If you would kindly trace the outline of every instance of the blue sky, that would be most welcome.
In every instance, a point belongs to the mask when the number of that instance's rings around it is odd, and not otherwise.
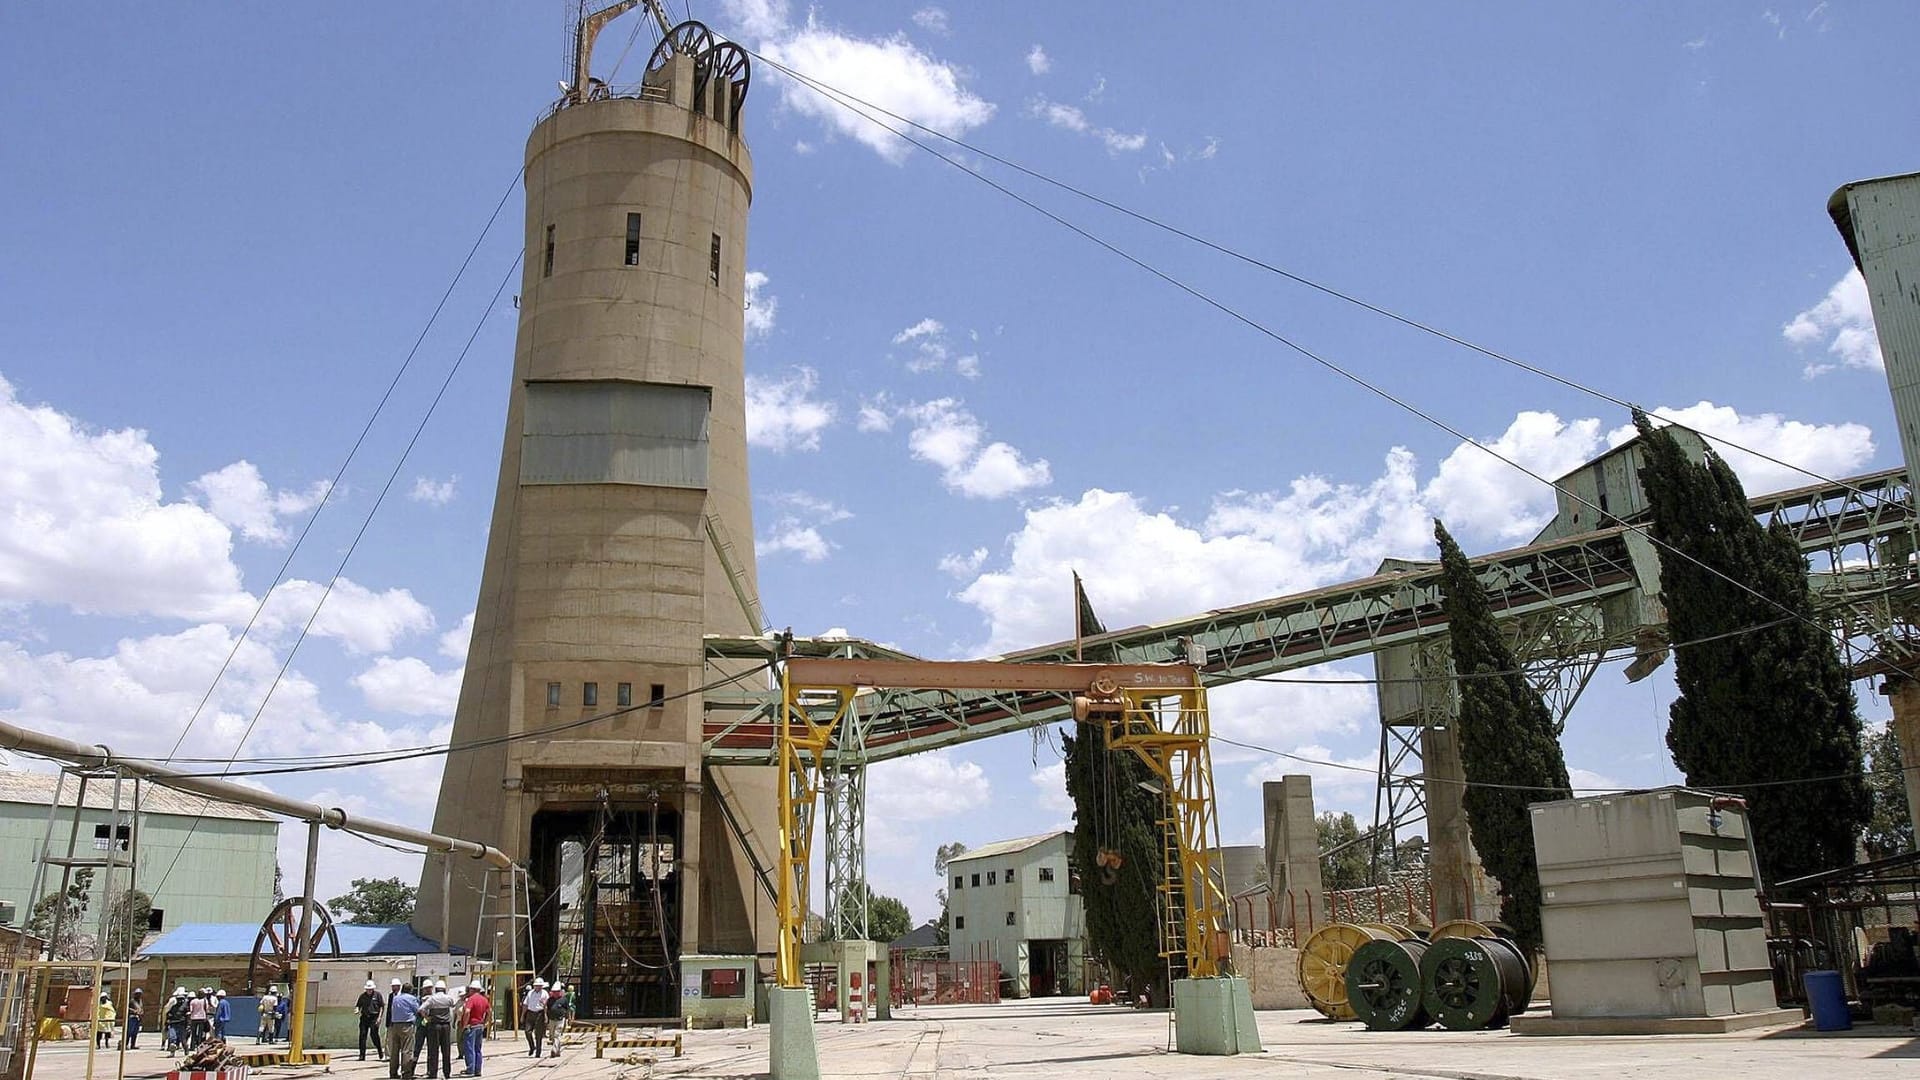
[[[829,2],[809,9],[735,0],[694,13],[769,56],[1003,156],[1240,249],[1832,476],[1897,463],[1890,406],[1859,288],[1823,204],[1843,181],[1915,168],[1909,9],[1894,4],[1456,5],[893,5]],[[13,106],[0,173],[8,257],[0,262],[0,435],[0,716],[133,752],[166,753],[518,166],[525,137],[563,75],[564,3],[459,6],[9,5],[0,14],[0,88]],[[1387,555],[1426,556],[1434,513],[1482,552],[1525,542],[1551,505],[1541,486],[760,67],[744,121],[757,168],[748,262],[758,284],[748,355],[761,590],[771,619],[804,634],[839,629],[932,656],[978,655],[1065,636],[1074,567],[1110,625],[1127,625],[1361,576]],[[469,333],[477,339],[247,744],[247,754],[379,749],[444,738],[475,595],[505,407],[515,315],[487,300],[518,252],[517,190],[447,305],[182,754],[229,754]],[[1552,475],[1584,460],[1628,419],[1614,406],[1453,349],[961,154],[1035,201]],[[933,846],[1023,834],[1068,819],[1046,752],[1019,736],[875,769],[870,831],[874,883],[930,916]],[[1270,745],[1370,767],[1378,736],[1366,688],[1267,687],[1215,695],[1216,724]],[[1662,783],[1665,675],[1631,688],[1606,671],[1568,724],[1568,756],[1594,783]],[[278,789],[424,824],[439,778],[433,764],[274,780]],[[1217,765],[1228,842],[1258,839],[1257,782],[1279,764],[1224,754]],[[325,895],[367,872],[412,874],[407,858],[335,837],[322,862]],[[597,70],[635,81],[651,39],[628,15],[603,35]],[[1371,777],[1322,769],[1322,805],[1371,813]],[[1756,491],[1801,478],[1734,457]]]

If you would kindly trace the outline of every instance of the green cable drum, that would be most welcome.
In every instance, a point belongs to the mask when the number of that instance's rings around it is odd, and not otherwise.
[[[1531,981],[1527,966],[1518,950],[1495,938],[1449,938],[1429,942],[1421,963],[1423,997],[1427,1012],[1444,1027],[1453,1030],[1477,1030],[1502,1023],[1518,1004],[1523,1008]]]
[[[1375,940],[1362,945],[1354,952],[1346,967],[1345,981],[1349,1006],[1370,1031],[1396,1031],[1425,1026],[1427,1020],[1421,975],[1421,959],[1427,948],[1426,942],[1416,939],[1402,940]]]

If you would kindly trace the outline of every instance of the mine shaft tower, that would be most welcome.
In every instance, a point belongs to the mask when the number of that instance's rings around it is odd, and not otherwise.
[[[525,251],[517,337],[496,495],[468,662],[451,741],[480,747],[449,756],[434,821],[496,845],[532,871],[532,941],[543,970],[582,988],[582,1016],[676,1016],[680,953],[769,953],[774,943],[774,909],[752,874],[772,858],[775,790],[771,769],[702,766],[704,635],[760,632],[753,552],[732,540],[751,537],[743,373],[744,258],[753,166],[741,132],[750,68],[746,53],[693,20],[670,26],[656,2],[646,6],[661,33],[637,85],[617,86],[590,74],[594,36],[637,3],[625,0],[576,18],[569,80],[525,145]],[[444,892],[452,944],[491,955],[496,934],[518,933],[507,899],[491,898],[480,926],[480,868],[430,854],[419,893],[422,930],[438,935]]]

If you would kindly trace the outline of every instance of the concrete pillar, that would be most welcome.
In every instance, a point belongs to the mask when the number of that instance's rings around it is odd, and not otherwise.
[[[1295,930],[1296,941],[1303,941],[1312,930],[1328,922],[1321,870],[1317,825],[1310,775],[1287,775],[1277,782],[1265,782],[1262,787],[1265,829],[1265,857],[1270,891],[1275,900],[1278,919]]]
[[[1453,729],[1434,726],[1422,731],[1422,757],[1425,785],[1429,850],[1429,862],[1436,922],[1467,918],[1485,922],[1500,917],[1496,883],[1488,878],[1472,845],[1468,820],[1463,804],[1465,773]]]
[[[1902,678],[1890,681],[1889,696],[1892,707],[1891,729],[1899,749],[1910,816],[1915,823],[1916,835],[1920,835],[1920,681]]]

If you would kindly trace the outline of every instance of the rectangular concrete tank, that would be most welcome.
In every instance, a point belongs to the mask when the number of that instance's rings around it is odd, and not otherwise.
[[[1681,788],[1557,801],[1532,807],[1532,821],[1542,889],[1545,944],[1553,979],[1552,1004],[1555,1018],[1632,1017],[1714,1017],[1776,1009],[1744,806],[1709,793]]]

